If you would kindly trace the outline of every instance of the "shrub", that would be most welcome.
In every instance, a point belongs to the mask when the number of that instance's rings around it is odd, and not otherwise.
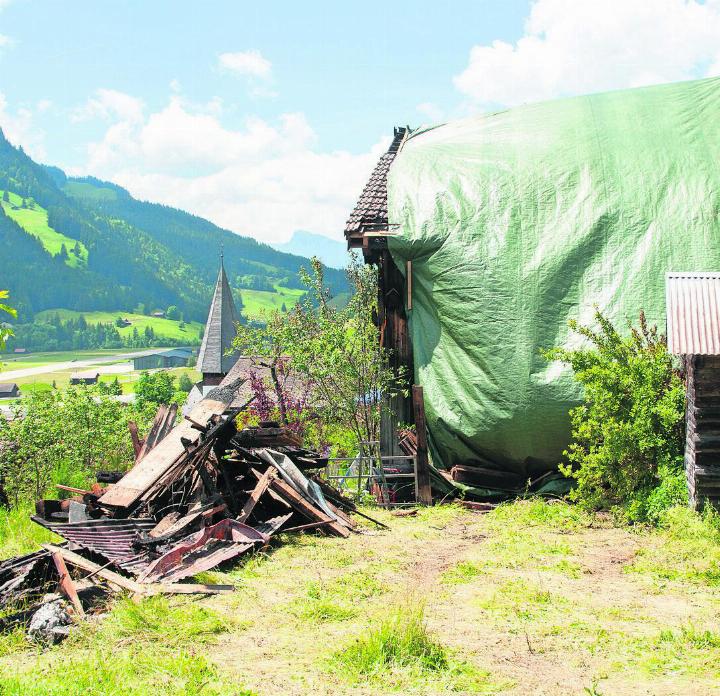
[[[148,404],[157,406],[161,404],[167,404],[171,403],[175,394],[175,381],[173,375],[164,369],[153,373],[145,371],[141,372],[140,377],[135,387],[136,401],[141,408]]]
[[[595,312],[598,331],[571,321],[570,328],[588,340],[592,346],[571,350],[557,348],[547,352],[546,356],[572,365],[576,379],[584,386],[584,403],[570,411],[572,441],[565,454],[568,463],[560,465],[560,471],[578,482],[570,497],[593,509],[610,508],[620,512],[630,521],[657,521],[663,509],[687,500],[682,459],[684,432],[684,386],[668,352],[664,338],[658,336],[656,327],[649,327],[642,312],[639,328],[630,327],[630,334],[624,338],[600,311]]]

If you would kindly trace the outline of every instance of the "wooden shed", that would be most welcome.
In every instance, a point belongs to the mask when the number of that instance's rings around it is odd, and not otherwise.
[[[709,272],[705,273],[668,273],[666,277],[666,298],[668,351],[683,358],[687,382],[686,433],[685,463],[691,506],[698,510],[707,502],[720,510],[720,273]]]
[[[14,383],[0,383],[0,399],[7,398],[16,398],[20,396],[20,391],[18,385]]]
[[[97,384],[99,377],[99,372],[95,371],[86,371],[88,372],[72,373],[70,379],[70,384],[73,385],[85,384],[86,385]]]

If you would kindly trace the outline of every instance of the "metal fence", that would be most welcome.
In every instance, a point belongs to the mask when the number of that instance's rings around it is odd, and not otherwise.
[[[328,459],[328,464],[321,476],[342,492],[359,500],[372,496],[381,507],[395,507],[415,505],[418,501],[417,468],[416,457],[411,455],[381,456],[366,454],[360,454],[355,457],[340,457]]]

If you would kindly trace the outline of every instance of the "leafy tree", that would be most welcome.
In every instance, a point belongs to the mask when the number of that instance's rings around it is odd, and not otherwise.
[[[7,495],[16,505],[22,501],[36,499],[53,492],[51,486],[55,481],[86,487],[101,469],[125,469],[133,460],[132,445],[127,427],[127,420],[135,420],[143,430],[149,427],[150,415],[138,409],[129,408],[91,387],[78,386],[60,390],[52,390],[32,392],[22,400],[22,404],[13,408],[15,417],[11,420],[0,419],[0,475]]]
[[[193,383],[189,377],[187,373],[182,373],[178,381],[178,390],[185,392],[190,392],[193,387]]]
[[[9,194],[7,190],[6,189],[3,193],[3,197],[2,198],[3,202],[9,203],[10,201]]]
[[[291,374],[302,379],[311,391],[310,401],[328,422],[351,430],[357,443],[379,440],[380,407],[382,398],[405,388],[405,375],[393,373],[388,366],[388,353],[380,346],[378,330],[373,320],[377,307],[377,269],[362,265],[354,255],[346,271],[353,294],[347,305],[340,309],[332,304],[330,292],[324,282],[324,268],[316,257],[311,260],[312,273],[302,272],[300,277],[308,290],[308,294],[287,313],[276,311],[266,316],[266,324],[240,326],[233,346],[244,354],[258,356],[255,360],[268,369],[282,420],[287,422],[287,410],[284,400],[283,376]]]
[[[175,392],[174,378],[171,373],[165,370],[161,370],[151,373],[146,371],[142,372],[138,381],[135,387],[136,400],[139,406],[143,407],[149,404],[158,405],[171,403]]]
[[[577,481],[577,486],[571,496],[591,508],[614,508],[633,520],[656,519],[663,508],[688,499],[683,469],[684,411],[685,394],[683,384],[667,351],[665,339],[657,334],[656,327],[648,327],[644,314],[640,315],[639,328],[631,328],[629,335],[624,338],[606,317],[596,310],[597,330],[571,322],[570,327],[589,342],[590,346],[572,350],[556,348],[546,354],[550,359],[559,360],[572,366],[576,378],[584,387],[584,403],[571,410],[572,442],[565,454],[569,463],[560,465],[561,472]]]
[[[0,350],[4,349],[8,339],[14,335],[11,325],[5,322],[0,322]],[[17,317],[17,311],[12,307],[3,303],[0,303],[0,312],[4,312],[14,318]],[[0,290],[0,300],[5,299],[9,297],[9,290]]]
[[[176,320],[180,320],[180,311],[176,305],[169,305],[166,311],[165,315],[167,319]]]
[[[115,376],[113,380],[109,382],[99,382],[97,386],[99,392],[106,395],[113,396],[120,396],[122,393],[122,388],[120,384],[117,376]]]

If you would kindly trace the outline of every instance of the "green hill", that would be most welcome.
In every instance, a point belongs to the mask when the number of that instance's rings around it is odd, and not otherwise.
[[[21,311],[17,322],[30,323],[40,313],[60,307],[82,313],[103,312],[115,317],[142,308],[147,310],[175,305],[186,322],[204,322],[218,269],[219,253],[222,244],[227,275],[246,316],[256,315],[264,308],[287,306],[288,310],[303,292],[296,274],[308,259],[274,250],[270,246],[225,230],[204,219],[170,207],[136,200],[123,188],[91,177],[79,179],[68,177],[60,169],[35,163],[19,148],[13,147],[0,132],[0,281],[0,287],[10,289],[13,303]],[[341,295],[348,290],[343,272],[328,268],[325,275],[334,294]]]
[[[82,315],[88,324],[113,324],[119,316],[130,323],[126,326],[118,327],[118,333],[125,338],[130,337],[135,329],[139,332],[144,332],[147,327],[151,327],[157,336],[186,342],[189,346],[199,343],[203,326],[200,322],[181,322],[168,319],[125,312],[104,312],[100,311],[84,312],[62,309],[50,309],[38,313],[35,318],[37,322],[46,322],[56,315],[63,323],[69,319],[78,319]]]
[[[47,252],[53,256],[63,253],[61,248],[65,247],[64,262],[71,267],[87,265],[87,248],[78,240],[66,236],[48,225],[48,212],[31,199],[25,199],[15,193],[7,191],[0,191],[2,209],[4,213],[28,233],[38,238]]]

